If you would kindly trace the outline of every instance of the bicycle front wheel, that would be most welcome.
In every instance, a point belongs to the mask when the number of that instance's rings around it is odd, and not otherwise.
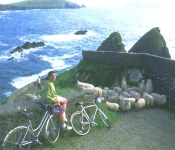
[[[104,124],[109,128],[111,127],[109,122],[105,114],[99,109],[98,108],[98,113]]]
[[[51,115],[48,120],[46,126],[45,131],[45,135],[47,139],[49,142],[50,143],[55,143],[57,140],[59,136],[60,132],[60,125],[58,120],[58,116],[52,115]]]
[[[31,144],[33,143],[31,139],[32,139],[32,135],[30,130],[26,129],[28,128],[24,126],[19,126],[21,127],[17,127],[11,130],[6,136],[2,145],[3,149],[4,150],[20,150],[18,149],[25,150],[30,150]]]
[[[73,130],[79,135],[86,135],[90,130],[90,123],[88,119],[83,113],[78,111],[79,112],[76,112],[71,115],[71,119],[70,120]]]

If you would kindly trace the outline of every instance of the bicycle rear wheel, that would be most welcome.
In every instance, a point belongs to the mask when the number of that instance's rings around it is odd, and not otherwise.
[[[52,115],[51,115],[48,120],[46,124],[45,133],[45,135],[47,139],[49,142],[50,143],[55,143],[57,140],[59,136],[60,132],[60,125],[58,120],[58,116]]]
[[[104,124],[109,128],[111,127],[109,122],[105,114],[99,109],[98,108],[98,113]]]
[[[2,145],[3,149],[4,150],[30,150],[31,144],[33,143],[31,139],[32,139],[32,135],[30,131],[31,130],[27,130],[27,127],[23,126],[19,126],[21,127],[17,127],[11,130],[6,136]]]
[[[71,119],[70,120],[73,130],[79,135],[86,135],[90,130],[90,123],[88,119],[85,115],[78,111],[76,112],[71,115]]]

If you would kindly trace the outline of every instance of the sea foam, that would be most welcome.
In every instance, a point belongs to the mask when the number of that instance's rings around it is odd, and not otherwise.
[[[11,85],[16,88],[18,89],[23,87],[28,84],[36,81],[39,75],[40,77],[45,76],[49,73],[47,72],[54,70],[54,71],[58,71],[63,70],[69,67],[71,67],[71,65],[70,64],[66,64],[64,60],[65,59],[70,58],[76,55],[77,54],[68,55],[66,54],[61,57],[53,57],[43,56],[39,56],[41,59],[42,60],[47,62],[51,64],[51,68],[49,69],[44,70],[41,72],[37,74],[34,74],[30,76],[20,77],[18,77],[12,80]]]
[[[74,32],[71,32],[66,34],[62,34],[48,35],[44,35],[39,37],[45,41],[50,42],[65,42],[75,40],[79,40],[83,38],[89,37],[90,36],[94,36],[95,34],[96,33],[92,31],[88,31],[87,34],[83,35],[75,35]]]

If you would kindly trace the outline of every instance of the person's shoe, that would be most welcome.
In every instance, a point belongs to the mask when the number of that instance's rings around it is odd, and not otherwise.
[[[72,127],[67,125],[64,127],[61,128],[64,130],[72,130]]]

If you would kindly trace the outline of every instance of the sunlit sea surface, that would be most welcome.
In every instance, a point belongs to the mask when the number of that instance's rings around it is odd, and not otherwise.
[[[106,38],[113,32],[119,32],[122,37],[122,41],[125,45],[125,49],[129,50],[138,40],[142,36],[151,29],[155,27],[160,27],[161,33],[164,37],[172,59],[175,59],[175,15],[174,17],[175,12],[173,9],[145,8],[109,8],[111,9],[103,8],[84,8],[82,9],[67,9],[33,10],[11,11],[0,11],[0,90],[0,101],[4,101],[12,92],[36,80],[39,75],[45,77],[49,71],[54,70],[58,74],[73,67],[78,64],[81,59],[82,61],[82,50],[90,50],[95,51]],[[22,53],[10,54],[11,51],[18,46],[22,46],[26,41],[33,42],[43,41],[47,46],[43,47],[26,50]],[[86,30],[88,31],[86,35],[75,35],[74,33],[79,30]],[[15,59],[11,61],[7,60],[14,55]]]

